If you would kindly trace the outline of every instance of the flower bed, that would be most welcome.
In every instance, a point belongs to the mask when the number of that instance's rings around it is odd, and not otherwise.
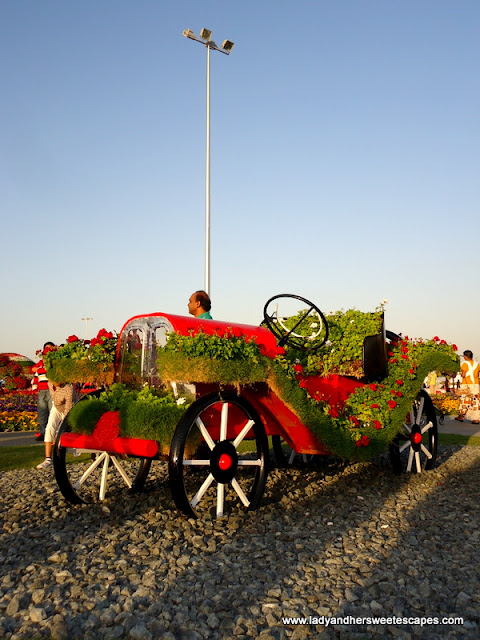
[[[451,393],[446,393],[444,394],[437,394],[431,398],[433,403],[435,407],[445,415],[458,415],[459,407],[461,402],[461,398]]]
[[[35,431],[37,428],[37,401],[36,396],[28,393],[23,394],[19,393],[0,394],[0,432],[13,431]]]

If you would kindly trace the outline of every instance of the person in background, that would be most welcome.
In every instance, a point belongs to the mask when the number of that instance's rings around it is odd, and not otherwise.
[[[47,423],[52,405],[52,401],[48,386],[48,381],[43,361],[42,359],[30,368],[35,375],[33,388],[38,390],[37,405],[37,413],[38,431],[35,435],[37,441],[44,441],[44,437]],[[45,342],[42,352],[42,356],[46,355],[49,351],[56,348],[54,342]]]
[[[37,466],[37,469],[46,469],[52,466],[52,460],[51,453],[60,425],[72,407],[78,399],[74,386],[71,384],[58,384],[49,380],[48,384],[49,390],[52,400],[52,406],[45,432],[45,460]]]
[[[200,290],[193,293],[190,297],[188,303],[188,310],[190,314],[197,318],[202,319],[212,319],[212,316],[210,315],[211,303],[210,299],[207,293],[202,290]]]
[[[462,377],[462,383],[460,389],[462,399],[459,409],[459,414],[454,420],[463,421],[465,417],[473,422],[473,424],[480,424],[480,417],[479,394],[480,389],[479,384],[480,365],[474,360],[472,351],[467,350],[463,352],[464,361],[461,366],[460,373]]]
[[[428,378],[429,395],[434,396],[436,395],[436,391],[437,375],[436,371],[432,371],[429,375]]]

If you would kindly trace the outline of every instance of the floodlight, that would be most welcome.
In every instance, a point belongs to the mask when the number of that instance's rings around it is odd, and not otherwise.
[[[227,52],[231,52],[234,46],[234,43],[228,40],[224,40],[224,41],[222,44],[222,49]]]
[[[190,29],[185,29],[182,33],[182,35],[188,38],[193,39],[195,40],[195,36],[194,32]]]
[[[204,28],[202,28],[200,32],[200,38],[205,41],[208,42],[210,42],[212,33],[211,30]]]

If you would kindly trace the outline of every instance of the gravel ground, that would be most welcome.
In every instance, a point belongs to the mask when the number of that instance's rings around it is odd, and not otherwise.
[[[132,495],[123,491],[108,493],[105,503],[71,508],[59,493],[51,471],[18,471],[0,473],[0,491],[2,498],[0,558],[0,638],[54,638],[142,639],[293,638],[322,637],[326,639],[408,638],[480,638],[480,581],[478,571],[480,480],[480,447],[440,447],[437,469],[420,475],[393,476],[385,458],[371,464],[347,465],[325,458],[304,468],[271,471],[260,511],[243,513],[239,509],[223,519],[188,520],[175,511],[169,492],[165,463],[154,463],[144,494]],[[394,616],[407,618],[463,616],[464,625],[374,624],[342,624],[325,627],[320,616],[348,617]],[[282,616],[314,616],[311,625],[283,624]]]

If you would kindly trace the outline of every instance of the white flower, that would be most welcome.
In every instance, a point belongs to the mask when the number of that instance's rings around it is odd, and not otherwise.
[[[387,299],[383,299],[382,302],[383,305],[388,304],[388,300]]]
[[[186,398],[184,397],[180,397],[176,400],[176,404],[179,405],[181,405],[185,403],[186,402]]]
[[[318,323],[313,323],[309,326],[312,328],[316,328],[318,327]]]

